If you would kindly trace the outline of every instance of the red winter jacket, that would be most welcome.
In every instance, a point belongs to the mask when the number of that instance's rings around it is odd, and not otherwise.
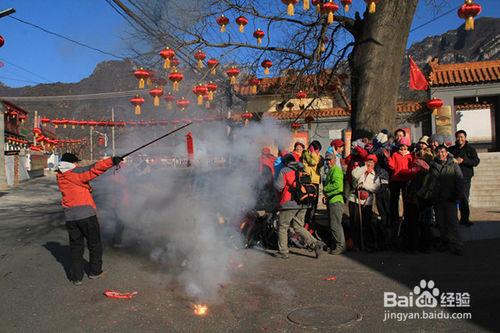
[[[281,209],[298,209],[303,207],[295,202],[292,197],[292,194],[290,190],[295,184],[296,173],[295,169],[297,162],[292,162],[287,166],[281,169],[277,178],[275,179],[274,184],[275,189],[278,191],[279,201],[279,205]]]
[[[409,181],[413,176],[415,174],[412,169],[413,163],[415,159],[414,155],[411,152],[403,156],[399,151],[394,153],[393,153],[391,157],[387,159],[389,168],[392,172],[391,181]]]
[[[366,159],[369,154],[365,149],[358,146],[357,146],[352,149],[355,150],[356,154],[351,153],[350,155],[346,157],[345,162],[347,166],[346,173],[347,179],[350,184],[352,181],[352,172],[356,167],[361,166],[362,166]]]
[[[84,219],[96,215],[96,205],[92,197],[89,182],[113,166],[112,159],[108,158],[86,167],[80,167],[75,164],[67,162],[60,162],[58,166],[57,175],[57,182],[62,195],[62,206],[64,207],[65,215],[67,221]]]

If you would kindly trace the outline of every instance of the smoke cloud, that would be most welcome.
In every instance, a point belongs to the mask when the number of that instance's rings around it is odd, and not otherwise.
[[[222,122],[195,124],[142,152],[132,156],[132,160],[115,174],[111,172],[99,180],[97,186],[111,195],[99,196],[98,205],[102,207],[102,213],[110,215],[100,221],[104,227],[113,232],[112,220],[120,220],[124,223],[123,243],[134,246],[152,260],[164,266],[169,278],[173,277],[182,285],[189,296],[198,300],[216,302],[220,286],[230,283],[232,274],[242,259],[238,249],[243,245],[238,223],[246,212],[254,207],[260,194],[257,187],[259,183],[258,160],[263,146],[288,146],[291,139],[290,132],[272,121],[264,121],[260,123],[252,123],[247,127],[234,129],[230,140],[227,136],[227,125]],[[188,130],[192,132],[195,144],[195,160],[191,167],[172,167],[170,157],[185,159],[187,155],[185,137]],[[144,133],[132,132],[117,142],[117,146],[131,149],[144,143]],[[154,163],[148,166],[143,159],[154,159]]]

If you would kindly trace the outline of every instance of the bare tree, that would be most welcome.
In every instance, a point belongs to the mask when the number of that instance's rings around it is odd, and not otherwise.
[[[211,53],[225,65],[237,64],[246,77],[257,74],[263,59],[273,60],[273,68],[276,72],[290,74],[290,83],[277,92],[285,101],[301,89],[306,89],[316,96],[324,96],[335,82],[338,72],[349,70],[351,81],[352,118],[351,123],[355,137],[378,131],[382,127],[394,129],[396,117],[396,108],[401,68],[409,30],[419,0],[380,0],[375,13],[355,13],[353,18],[335,14],[335,22],[329,25],[326,13],[316,13],[313,4],[310,11],[297,8],[295,16],[288,16],[281,1],[215,0],[203,2],[192,0],[127,0],[126,4],[120,0],[106,0],[132,20],[137,36],[150,48],[150,52],[137,51],[140,61],[148,62],[154,56],[158,64],[158,51],[166,46],[175,49],[178,55],[192,70],[195,82],[206,80],[207,70],[197,70],[193,57],[195,51],[201,49]],[[240,15],[248,18],[247,33],[241,34],[235,26],[234,18]],[[230,26],[224,34],[218,31],[217,18],[222,15],[231,19]],[[261,44],[251,35],[257,29],[261,29],[265,34]],[[296,7],[303,6],[300,0]]]

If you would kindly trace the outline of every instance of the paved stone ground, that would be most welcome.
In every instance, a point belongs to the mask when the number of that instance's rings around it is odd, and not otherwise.
[[[275,259],[265,252],[254,250],[241,250],[243,267],[237,269],[232,282],[220,289],[220,303],[209,305],[209,314],[204,317],[193,316],[192,300],[186,297],[181,287],[171,280],[168,267],[163,267],[134,252],[105,249],[104,261],[107,274],[103,279],[92,281],[85,278],[83,286],[77,288],[68,282],[65,273],[68,263],[67,237],[59,204],[59,196],[53,177],[45,177],[24,184],[0,197],[0,332],[267,332],[325,332],[340,331],[363,332],[402,331],[499,331],[500,326],[498,318],[500,287],[500,244],[497,239],[466,242],[466,253],[462,258],[445,253],[415,255],[387,252],[373,254],[353,253],[343,256],[324,255],[318,260],[310,258],[308,253],[299,251],[287,261]],[[421,279],[432,279],[441,291],[468,292],[471,296],[472,320],[436,320],[384,321],[383,291],[392,291],[401,295],[408,294]],[[140,294],[130,301],[107,299],[101,294],[106,288],[122,290],[137,290]],[[336,280],[328,281],[323,279],[333,276]],[[351,321],[341,327],[337,323]],[[473,213],[473,217],[486,215]]]

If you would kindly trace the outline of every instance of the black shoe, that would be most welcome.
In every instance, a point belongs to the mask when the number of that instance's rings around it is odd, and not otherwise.
[[[82,280],[77,280],[79,281],[71,281],[73,285],[77,286],[81,286],[82,284]]]
[[[281,253],[279,252],[277,253],[276,254],[275,252],[274,257],[281,259],[289,259],[289,255],[285,253]]]
[[[103,270],[101,273],[97,274],[89,274],[88,277],[90,279],[98,279],[104,276],[105,274],[105,273]]]

